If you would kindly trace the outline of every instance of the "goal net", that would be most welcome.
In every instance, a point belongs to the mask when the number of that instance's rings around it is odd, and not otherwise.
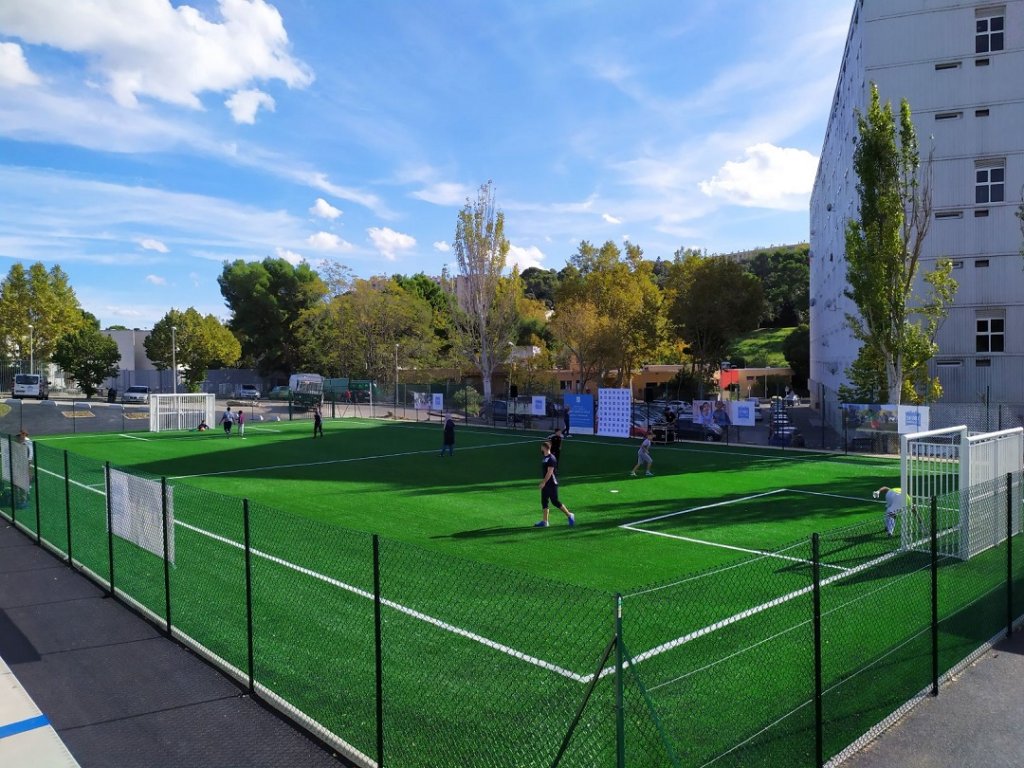
[[[203,421],[212,426],[215,421],[215,395],[211,393],[181,393],[177,394],[155,394],[150,396],[150,431],[154,432],[188,430],[196,429]]]
[[[1014,531],[1020,531],[1021,497],[1021,472],[1024,467],[1024,431],[1020,428],[970,436],[966,425],[901,436],[901,483],[905,506],[900,519],[901,544],[904,549],[930,550],[930,508],[932,499],[936,499],[937,511],[938,547],[941,554],[967,559],[1003,541],[1007,530],[1007,473],[1012,476],[1009,502],[1013,511]]]

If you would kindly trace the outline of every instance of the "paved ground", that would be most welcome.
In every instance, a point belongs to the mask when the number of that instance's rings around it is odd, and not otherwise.
[[[107,599],[98,587],[34,544],[31,540],[0,519],[0,654],[83,768],[163,768],[289,766],[336,768],[347,764],[248,697],[234,683],[114,600]],[[3,768],[23,768],[6,762]]]

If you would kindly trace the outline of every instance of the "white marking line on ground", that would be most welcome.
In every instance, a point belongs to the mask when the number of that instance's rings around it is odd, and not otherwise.
[[[412,617],[500,652],[581,683],[589,682],[594,675],[581,675],[565,668],[497,642],[478,634],[446,622],[391,600],[382,599],[381,604]],[[370,600],[375,599],[373,594],[336,579],[256,549],[251,549],[251,554]],[[199,534],[236,548],[244,550],[244,544],[184,522],[175,518],[175,524]],[[105,497],[106,492],[72,480],[71,483]],[[49,475],[63,479],[63,475],[47,470],[39,470]]]
[[[229,470],[169,477],[170,480],[186,479],[225,475],[231,475],[254,472],[342,464],[381,459],[385,459],[437,453],[439,449],[433,448],[425,450],[340,459],[327,460],[316,462],[308,462],[256,467],[241,468]],[[465,447],[462,450],[472,450],[484,448],[503,447],[517,444],[517,442],[507,441],[507,442]],[[519,440],[518,444],[535,442],[532,440]]]
[[[804,559],[783,555],[776,552],[746,548],[737,546],[719,543],[678,535],[638,528],[626,524],[618,527],[626,530],[678,540],[687,542],[736,551],[811,565],[814,562]],[[849,569],[839,566],[825,563],[821,563],[822,566],[848,572]]]
[[[730,505],[757,498],[784,492],[787,489],[778,489],[771,491],[719,502],[690,508],[645,519],[622,525],[623,528],[637,526],[660,520],[685,514],[696,511]]]
[[[121,432],[118,436],[123,438],[144,441],[152,441],[148,438],[145,438],[127,434]]]

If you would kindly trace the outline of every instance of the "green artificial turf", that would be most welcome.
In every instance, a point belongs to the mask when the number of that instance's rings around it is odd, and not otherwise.
[[[884,535],[881,506],[869,491],[897,482],[899,466],[894,460],[703,444],[654,446],[655,478],[630,478],[638,442],[575,435],[564,443],[560,473],[563,499],[578,517],[573,529],[555,509],[548,530],[531,527],[539,517],[540,434],[459,428],[455,457],[439,457],[441,426],[348,420],[327,422],[325,439],[312,440],[309,423],[250,422],[245,440],[215,432],[60,437],[37,440],[42,535],[66,552],[69,498],[73,557],[105,579],[109,574],[104,463],[168,483],[173,490],[175,560],[169,569],[173,625],[244,674],[248,671],[243,499],[248,499],[255,681],[365,754],[374,756],[376,747],[373,534],[379,534],[385,746],[389,766],[550,765],[592,681],[600,673],[561,766],[615,765],[615,656],[598,665],[620,618],[625,666],[621,692],[628,765],[806,765],[813,760],[812,533],[820,533],[826,756],[832,756],[930,681],[930,557]],[[940,600],[942,669],[948,669],[999,626],[1006,549],[997,547],[965,563],[942,558]],[[114,536],[114,583],[159,617],[166,611],[164,558]],[[34,531],[32,510],[18,520]]]

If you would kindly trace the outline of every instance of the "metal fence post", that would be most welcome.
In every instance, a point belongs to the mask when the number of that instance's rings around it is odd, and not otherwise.
[[[825,407],[825,388],[822,382],[819,386],[819,411],[821,419],[821,443],[820,448],[825,449],[826,447],[826,421],[825,416],[826,412]]]
[[[9,472],[10,499],[11,519],[12,524],[16,525],[16,487],[14,479],[14,460],[13,437],[11,434],[7,434],[8,444]]]
[[[254,681],[254,634],[251,563],[250,502],[246,497],[243,502],[244,549],[245,567],[246,601],[247,639],[248,686],[250,696],[255,696]]]
[[[65,500],[66,524],[67,546],[67,563],[71,566],[73,561],[72,554],[72,531],[71,516],[70,493],[69,464],[69,459],[68,452],[66,449],[63,454],[64,466]]]
[[[115,593],[114,556],[114,548],[112,518],[111,470],[110,463],[108,460],[105,464],[105,489],[106,493],[105,500],[107,524],[108,554],[108,572],[109,596],[114,597]]]
[[[820,538],[818,533],[813,533],[811,542],[812,546],[812,579],[813,583],[812,598],[813,629],[814,643],[814,692],[815,714],[815,745],[816,765],[820,768],[824,765],[823,720],[823,685],[822,654],[821,597],[820,570]]]
[[[624,704],[623,646],[622,637],[622,594],[616,594],[615,599],[615,701],[616,723],[616,762],[617,768],[625,768],[625,727]]]
[[[1013,559],[1012,555],[1013,517],[1012,473],[1008,472],[1006,476],[1006,501],[1007,535],[1007,616],[1006,637],[1011,637],[1013,626]]]
[[[931,630],[932,652],[932,695],[937,697],[939,690],[939,651],[938,628],[938,557],[937,542],[938,538],[937,513],[937,497],[933,496],[931,500],[930,521],[931,555],[931,605],[932,613]]]
[[[35,491],[36,532],[36,544],[41,546],[41,490],[39,482],[39,469],[38,458],[34,455],[33,462],[33,467]]]
[[[166,633],[170,638],[172,634],[170,576],[169,551],[168,520],[167,481],[166,477],[161,477],[162,530],[164,565],[165,607]]]
[[[376,737],[377,761],[378,768],[384,768],[384,735],[383,712],[383,673],[382,650],[381,595],[379,546],[379,536],[373,533],[372,540],[374,604],[375,658]]]

